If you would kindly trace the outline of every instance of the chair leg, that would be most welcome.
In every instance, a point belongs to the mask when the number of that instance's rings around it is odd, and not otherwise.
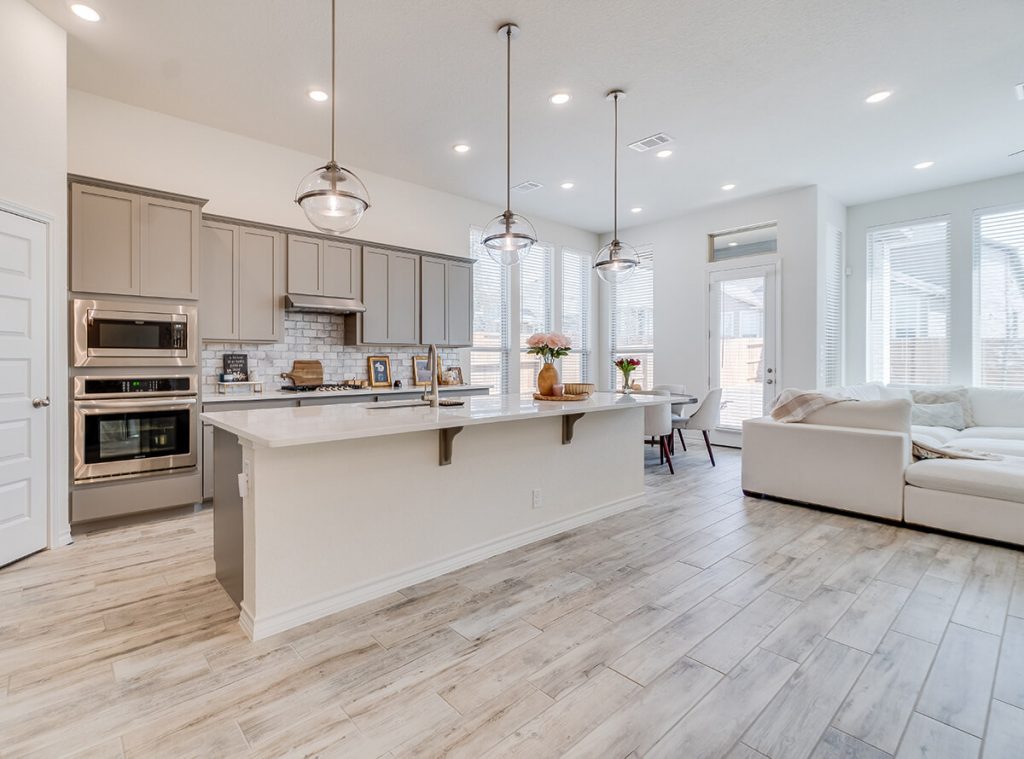
[[[709,439],[708,431],[702,431],[703,436],[712,466],[716,466],[714,457]]]
[[[669,448],[668,439],[669,441],[670,436],[662,436],[661,441],[661,446],[664,459],[667,461],[670,471],[670,473],[674,475],[674,468]]]
[[[665,449],[663,436],[657,439],[657,444],[659,448],[659,464],[664,464],[664,457]]]
[[[681,444],[684,452],[688,451],[687,450],[684,438],[681,427],[676,429]]]
[[[674,455],[675,453],[675,436],[670,433],[668,436],[669,448],[671,454]]]

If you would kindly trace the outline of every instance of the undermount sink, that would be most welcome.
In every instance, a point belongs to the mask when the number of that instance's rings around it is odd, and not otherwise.
[[[388,409],[410,407],[429,406],[431,402],[420,399],[402,399],[400,400],[389,400],[365,403],[359,404],[364,408],[374,410]]]

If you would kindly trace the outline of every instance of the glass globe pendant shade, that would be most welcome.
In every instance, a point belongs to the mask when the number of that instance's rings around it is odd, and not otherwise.
[[[491,258],[502,265],[508,266],[518,263],[528,254],[531,247],[537,240],[534,226],[525,218],[508,210],[490,221],[484,230],[482,242]]]
[[[295,200],[303,210],[311,223],[319,230],[334,234],[342,234],[354,228],[370,205],[368,193],[362,181],[353,173],[332,161],[307,175],[300,183]]]
[[[622,282],[628,279],[639,265],[639,255],[632,246],[615,239],[599,251],[594,267],[599,277],[604,281],[614,284]]]

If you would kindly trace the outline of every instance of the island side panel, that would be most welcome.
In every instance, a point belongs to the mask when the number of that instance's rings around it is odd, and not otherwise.
[[[213,501],[214,535],[214,554],[217,578],[237,607],[241,604],[243,593],[243,509],[238,487],[238,475],[242,470],[242,448],[236,435],[216,427],[214,433],[214,497]]]
[[[242,625],[257,639],[636,505],[643,498],[643,408],[633,408],[588,413],[576,424],[573,442],[563,446],[561,416],[468,426],[455,438],[452,465],[438,466],[438,431],[432,431],[286,448],[253,447],[245,451],[251,458],[250,491],[245,503],[246,534],[254,547],[247,557]],[[533,508],[533,490],[541,490],[541,507]]]

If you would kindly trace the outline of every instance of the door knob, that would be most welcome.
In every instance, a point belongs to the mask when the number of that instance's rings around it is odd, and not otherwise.
[[[50,406],[50,400],[47,396],[46,398],[37,398],[33,399],[32,404],[34,408],[42,408]]]
[[[770,385],[774,383],[774,380],[770,378],[766,380],[766,384]]]

